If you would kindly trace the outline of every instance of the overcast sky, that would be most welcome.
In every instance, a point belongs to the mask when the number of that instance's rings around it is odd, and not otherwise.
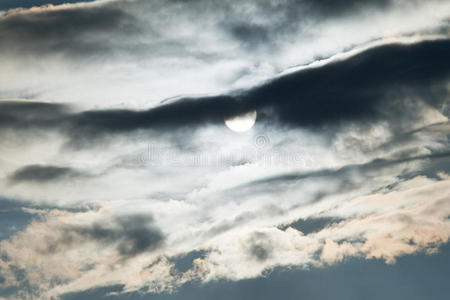
[[[100,0],[94,1],[0,0],[0,299],[247,299],[448,299],[450,218],[450,2],[442,0],[319,0],[221,0]],[[243,115],[250,128],[242,132],[232,131],[224,122]]]

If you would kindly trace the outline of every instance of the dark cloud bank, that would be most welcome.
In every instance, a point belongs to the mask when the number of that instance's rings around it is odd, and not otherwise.
[[[58,104],[14,102],[0,102],[0,129],[26,129],[61,130],[75,141],[144,129],[168,132],[185,128],[194,129],[207,124],[222,125],[224,119],[253,109],[258,111],[258,123],[283,126],[333,130],[336,126],[350,122],[356,122],[363,126],[377,120],[388,120],[393,125],[404,120],[410,123],[421,116],[421,102],[429,105],[446,114],[443,107],[449,101],[445,86],[448,81],[450,69],[450,40],[438,40],[409,45],[394,44],[376,47],[344,60],[332,62],[321,67],[305,69],[273,80],[256,88],[228,95],[198,98],[185,98],[147,110],[139,111],[122,109],[85,111],[78,113],[70,113],[68,108]]]
[[[104,6],[80,7],[70,9],[46,10],[15,14],[11,14],[0,20],[0,37],[6,42],[0,51],[6,53],[37,54],[44,56],[59,53],[69,55],[72,59],[96,55],[103,56],[107,53],[111,54],[115,39],[112,34],[120,34],[124,38],[128,35],[139,31],[135,24],[137,23],[135,18],[116,5],[102,5]]]
[[[78,177],[82,175],[80,172],[68,167],[51,166],[37,165],[30,165],[21,168],[17,170],[12,174],[10,176],[10,182],[14,183],[25,182],[31,182],[42,183],[60,180],[73,178]]]

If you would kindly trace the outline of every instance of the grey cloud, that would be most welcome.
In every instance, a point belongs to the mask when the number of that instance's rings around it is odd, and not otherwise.
[[[294,35],[308,30],[312,27],[316,26],[325,20],[337,18],[344,18],[352,14],[356,14],[365,10],[380,10],[388,8],[392,2],[391,0],[369,0],[359,1],[355,0],[349,1],[315,0],[290,0],[281,2],[268,0],[270,1],[266,1],[250,2],[256,7],[252,11],[253,15],[246,15],[246,10],[240,10],[239,5],[228,7],[227,14],[228,18],[221,23],[223,30],[246,47],[254,49],[262,46],[271,49],[277,47],[277,42],[288,39]]]
[[[398,119],[398,112],[404,112],[407,107],[412,107],[403,117],[413,120],[421,114],[414,106],[402,100],[412,95],[421,95],[424,101],[437,108],[448,101],[448,96],[442,86],[449,79],[450,64],[446,53],[450,53],[450,40],[442,41],[426,42],[414,45],[390,45],[377,47],[342,61],[334,62],[319,68],[308,69],[281,77],[259,87],[243,92],[239,95],[210,97],[195,99],[186,98],[145,111],[112,110],[85,112],[73,117],[73,124],[76,129],[82,129],[87,132],[104,131],[116,132],[127,131],[139,128],[178,128],[186,126],[194,127],[206,124],[223,124],[223,119],[253,109],[259,111],[259,122],[270,123],[278,122],[292,126],[318,127],[348,121],[367,123],[371,120],[386,119],[393,121]]]
[[[409,120],[417,118],[420,113],[414,106],[405,113],[407,107],[404,99],[422,96],[425,102],[437,107],[448,101],[448,95],[443,88],[449,77],[449,69],[447,55],[438,49],[445,49],[450,50],[450,40],[443,41],[425,42],[413,45],[387,45],[370,49],[347,59],[330,63],[322,67],[308,69],[284,76],[255,89],[249,91],[245,96],[249,104],[262,110],[269,109],[267,113],[261,116],[265,120],[274,119],[293,126],[310,126],[322,128],[328,124],[337,124],[347,121],[359,121],[362,125],[372,121],[381,119],[396,120],[400,114]],[[271,109],[276,113],[271,113]]]
[[[449,78],[450,62],[446,53],[450,53],[450,40],[439,40],[410,45],[387,45],[374,48],[344,60],[333,62],[317,68],[310,68],[277,78],[261,86],[229,95],[198,98],[184,98],[146,110],[109,109],[88,111],[69,114],[64,112],[61,106],[55,106],[53,113],[30,113],[35,110],[53,106],[49,104],[31,106],[24,119],[26,124],[47,129],[59,128],[76,143],[110,134],[125,133],[140,129],[157,129],[161,132],[174,134],[177,129],[188,128],[192,131],[200,126],[207,124],[223,124],[224,119],[253,109],[258,111],[258,123],[275,125],[313,128],[330,132],[338,130],[340,124],[347,122],[355,122],[362,126],[366,126],[377,120],[386,120],[393,126],[403,120],[409,124],[421,116],[421,100],[445,114],[442,109],[448,101],[448,95],[444,87]],[[11,113],[11,103],[9,109],[0,127],[11,126],[16,123],[19,128],[25,126],[21,124],[19,114]],[[26,103],[16,107],[21,111],[25,111]]]
[[[394,137],[377,147],[379,150],[386,151],[393,150],[401,146],[407,145],[409,143],[420,142],[420,136],[434,136],[438,135],[442,137],[441,142],[446,146],[450,141],[450,122],[441,122],[435,123],[422,127],[411,130],[405,132],[401,132],[397,133]],[[444,111],[444,115],[450,115],[449,113]]]
[[[155,250],[162,246],[164,239],[163,233],[153,223],[153,218],[149,215],[129,215],[127,216],[121,216],[109,221],[95,223],[91,225],[81,226],[62,226],[60,232],[61,236],[54,240],[50,240],[44,251],[50,253],[61,251],[67,247],[71,247],[81,243],[94,242],[106,245],[114,246],[123,259],[134,256],[143,252]]]
[[[258,193],[277,193],[282,189],[286,189],[286,184],[314,178],[331,178],[337,180],[340,184],[339,190],[345,191],[354,186],[351,179],[356,174],[369,178],[372,176],[376,176],[377,172],[390,167],[401,164],[416,161],[435,160],[444,159],[450,157],[450,152],[440,152],[427,155],[420,155],[395,159],[376,159],[367,163],[347,165],[337,169],[324,169],[307,172],[293,172],[266,178],[245,183],[229,189],[225,192],[228,197],[236,197]],[[314,201],[321,200],[325,194],[319,193],[314,199]],[[409,173],[408,179],[418,173]]]
[[[41,129],[52,129],[54,125],[62,123],[62,118],[69,113],[69,107],[63,104],[26,101],[0,101],[0,129],[28,129],[32,130]]]
[[[270,37],[272,33],[269,28],[262,25],[255,24],[242,22],[238,23],[233,24],[228,24],[224,27],[228,29],[228,30],[232,37],[240,41],[244,46],[252,48],[263,45],[267,46],[269,45],[273,47],[274,43],[270,43]]]
[[[272,254],[273,250],[273,247],[272,243],[267,235],[261,232],[257,232],[252,235],[252,236],[248,241],[248,252],[250,256],[259,261],[264,261],[268,259],[269,259]]]
[[[134,17],[115,5],[111,4],[101,6],[77,7],[66,9],[49,10],[43,9],[39,11],[32,12],[14,13],[0,19],[0,36],[7,46],[0,49],[9,53],[32,53],[42,55],[57,53],[65,53],[73,57],[77,57],[95,54],[103,56],[113,51],[112,34],[124,38],[128,35],[139,32]]]
[[[207,1],[203,0],[187,1],[139,1],[121,1],[86,7],[73,7],[69,9],[47,10],[8,15],[0,20],[0,36],[7,46],[0,49],[10,54],[19,53],[23,54],[42,55],[58,53],[66,54],[69,59],[90,58],[94,55],[106,60],[107,54],[126,54],[136,57],[149,56],[148,53],[163,55],[160,51],[162,45],[167,53],[182,53],[199,57],[194,53],[189,53],[184,44],[180,46],[178,41],[159,41],[160,34],[164,34],[164,28],[152,28],[152,24],[140,16],[142,12],[153,14],[155,19],[160,15],[169,14],[170,21],[164,20],[163,24],[174,26],[182,26],[183,22],[189,22],[200,14],[202,20],[208,29],[224,32],[246,47],[264,46],[270,48],[276,46],[276,40],[285,40],[305,24],[322,22],[326,18],[342,18],[352,13],[357,13],[366,9],[383,9],[389,6],[391,0],[335,1],[290,0],[282,2],[270,0],[262,1]],[[130,36],[146,38],[138,42],[130,40]],[[23,6],[26,1],[20,1],[14,5]],[[245,8],[249,6],[253,8],[250,13]],[[205,58],[214,53],[204,53]],[[179,11],[183,11],[183,17],[179,17]],[[5,8],[13,6],[10,4],[4,4]],[[35,4],[43,4],[40,0]],[[207,22],[210,18],[215,22]],[[63,1],[53,1],[59,4]],[[144,40],[150,37],[150,42]],[[73,0],[65,2],[77,2]]]
[[[43,183],[60,180],[74,178],[82,176],[82,173],[74,169],[67,167],[52,166],[38,165],[30,165],[21,168],[12,173],[9,178],[11,182],[15,183],[24,182],[30,182]]]
[[[250,248],[250,254],[260,261],[264,261],[269,258],[270,253],[269,249],[265,246],[260,244],[252,244]]]

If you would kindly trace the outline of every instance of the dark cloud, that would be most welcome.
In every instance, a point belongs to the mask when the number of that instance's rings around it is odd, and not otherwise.
[[[82,173],[71,168],[65,167],[52,166],[36,165],[30,165],[21,168],[17,170],[9,177],[10,181],[14,183],[25,182],[30,182],[43,183],[60,180],[78,177],[82,175]]]
[[[47,129],[56,128],[53,126],[62,124],[62,119],[69,111],[69,107],[62,104],[38,102],[12,101],[0,101],[0,129],[28,129],[32,130],[41,129]]]
[[[117,5],[107,5],[87,7],[76,7],[68,9],[61,9],[53,10],[49,9],[31,12],[10,14],[0,20],[0,37],[3,41],[1,51],[12,53],[29,53],[43,55],[58,53],[66,53],[72,57],[89,56],[94,54],[103,55],[112,52],[113,44],[117,39],[124,38],[128,35],[139,32],[134,17],[127,13]]]
[[[223,96],[194,99],[183,99],[145,111],[111,110],[87,112],[74,116],[74,125],[79,129],[84,129],[88,132],[95,131],[119,132],[142,128],[174,128],[199,126],[207,123],[222,124],[224,118],[254,109],[260,113],[259,121],[273,124],[274,121],[293,126],[319,126],[348,121],[357,121],[365,123],[375,119],[398,119],[398,113],[403,111],[403,116],[409,120],[419,116],[421,112],[409,102],[417,100],[417,96],[423,96],[424,101],[437,108],[448,101],[448,95],[438,86],[447,82],[450,74],[450,60],[447,53],[450,53],[450,40],[426,42],[413,45],[390,45],[377,47],[342,61],[333,62],[322,67],[308,69],[284,76],[237,96]],[[401,101],[409,96],[408,103]]]
[[[153,128],[158,129],[171,129],[183,127],[199,126],[211,123],[216,124],[223,123],[225,117],[250,110],[244,103],[240,103],[231,96],[218,96],[216,97],[207,97],[198,99],[186,98],[167,104],[162,105],[145,111],[117,110],[87,111],[73,116],[71,125],[76,129],[83,130],[87,133],[95,131],[100,132],[126,132],[137,129]]]
[[[153,223],[153,218],[149,215],[130,215],[126,216],[121,216],[107,222],[101,223],[95,223],[91,225],[81,226],[61,226],[60,232],[61,236],[56,239],[50,239],[43,252],[52,253],[61,251],[67,248],[81,243],[94,242],[106,245],[114,246],[123,259],[134,256],[147,251],[152,251],[162,246],[164,239],[162,232]]]
[[[388,120],[391,125],[403,121],[409,124],[420,117],[422,112],[420,104],[423,102],[441,111],[449,99],[445,86],[450,76],[450,39],[424,42],[412,45],[386,45],[370,49],[347,59],[332,62],[321,67],[309,68],[280,77],[256,88],[229,95],[198,98],[185,98],[163,104],[151,109],[140,111],[122,109],[106,110],[95,110],[69,114],[64,111],[64,106],[56,105],[53,109],[51,104],[15,104],[18,113],[13,112],[14,105],[10,103],[2,104],[9,109],[1,114],[6,116],[0,123],[0,127],[10,127],[15,123],[19,128],[29,125],[28,127],[63,130],[76,143],[114,133],[125,133],[140,129],[155,129],[162,133],[187,128],[191,131],[205,124],[222,125],[225,118],[255,109],[258,113],[258,123],[264,124],[323,129],[331,132],[338,129],[338,125],[356,121],[361,126],[368,125],[377,120]],[[21,115],[21,110],[27,113]]]
[[[359,121],[363,123],[382,118],[398,118],[399,112],[403,112],[403,117],[411,118],[421,114],[412,106],[401,101],[406,98],[410,101],[417,101],[417,96],[423,96],[425,102],[437,106],[448,100],[448,95],[442,90],[435,88],[449,81],[450,65],[447,53],[450,53],[450,40],[440,41],[424,42],[413,45],[386,45],[370,49],[347,59],[330,63],[321,67],[308,69],[284,76],[260,87],[249,91],[244,97],[249,105],[267,112],[263,116],[265,121],[277,120],[283,123],[295,126],[317,126],[329,124],[337,124],[344,121]]]
[[[257,232],[252,235],[252,237],[247,241],[248,245],[248,254],[253,258],[259,261],[264,261],[268,259],[272,254],[273,250],[273,246],[269,236],[264,233],[258,232]]]
[[[269,258],[270,254],[270,248],[267,248],[267,246],[259,244],[252,244],[249,250],[251,255],[260,261],[264,261]]]
[[[234,24],[227,24],[226,26],[230,32],[231,36],[240,41],[243,45],[247,47],[251,47],[263,45],[267,46],[267,44],[270,40],[270,34],[271,36],[270,28],[265,27],[261,25],[249,23],[241,22]]]

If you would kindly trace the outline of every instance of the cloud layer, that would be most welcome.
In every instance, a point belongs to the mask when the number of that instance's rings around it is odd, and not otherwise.
[[[186,283],[252,279],[282,268],[325,269],[351,258],[374,259],[393,265],[399,257],[417,253],[435,254],[450,239],[450,177],[449,71],[448,4],[443,1],[242,1],[127,1],[117,0],[15,9],[0,12],[0,61],[5,63],[0,75],[0,209],[7,229],[0,235],[0,297],[23,299],[57,299],[75,292],[119,286],[118,292],[160,293],[173,292]],[[228,130],[223,120],[256,110],[257,122],[251,130],[240,134]]]

